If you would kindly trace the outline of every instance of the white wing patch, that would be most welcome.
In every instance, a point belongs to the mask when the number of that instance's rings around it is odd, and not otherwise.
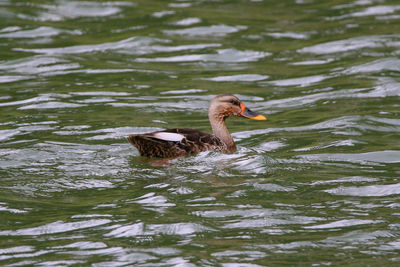
[[[155,138],[167,141],[181,141],[184,137],[184,135],[175,133],[163,132],[157,132],[153,134],[152,137]]]

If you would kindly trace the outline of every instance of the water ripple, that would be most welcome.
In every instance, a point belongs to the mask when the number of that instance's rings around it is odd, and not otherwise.
[[[66,30],[62,30],[50,27],[44,26],[42,26],[35,29],[27,30],[22,30],[21,28],[17,27],[13,28],[13,31],[8,31],[4,33],[1,33],[2,32],[4,32],[4,29],[0,31],[0,37],[1,38],[32,38],[49,37],[58,35],[62,33],[70,34],[75,35],[80,35],[83,33],[79,30],[70,31]]]
[[[234,82],[239,81],[248,82],[259,81],[264,80],[269,78],[270,77],[266,75],[252,74],[239,74],[237,75],[223,76],[219,76],[211,78],[199,78],[202,80],[206,80],[218,82]]]
[[[34,49],[16,48],[13,50],[18,51],[40,53],[52,55],[55,54],[78,54],[98,52],[104,52],[110,50],[129,50],[129,53],[143,54],[147,54],[151,49],[151,45],[155,43],[167,43],[170,41],[166,40],[146,37],[135,36],[115,42],[108,42],[99,44],[83,45],[72,46],[68,47],[54,48],[44,48]]]
[[[355,37],[343,40],[334,41],[315,45],[296,50],[301,53],[326,54],[344,52],[366,48],[391,47],[398,47],[400,43],[396,42],[400,37],[397,35],[377,35],[373,36],[367,36]]]
[[[345,220],[341,220],[325,224],[316,225],[310,226],[304,226],[305,229],[324,229],[339,228],[355,226],[359,225],[372,224],[380,223],[383,221],[379,220],[372,220],[352,219],[347,219]]]
[[[352,17],[356,17],[374,16],[378,16],[392,14],[399,10],[400,10],[400,6],[398,5],[378,5],[374,6],[368,7],[358,11],[343,15],[329,18],[329,20],[338,20]]]
[[[26,15],[20,14],[19,16],[25,19],[31,20],[48,21],[62,21],[66,19],[70,19],[82,17],[98,17],[109,16],[117,14],[121,12],[121,6],[130,6],[135,5],[132,3],[119,1],[113,2],[103,2],[99,3],[87,1],[75,1],[57,0],[54,5],[48,4],[38,5],[41,9],[45,9],[46,11],[37,12],[37,16]]]
[[[289,210],[272,209],[256,208],[258,209],[244,207],[242,208],[238,207],[238,209],[224,210],[223,209],[203,211],[194,211],[193,214],[197,216],[200,216],[208,218],[218,218],[241,217],[246,218],[253,217],[270,217],[280,215],[289,214],[293,214],[296,212]]]
[[[168,203],[168,199],[164,196],[159,196],[155,195],[155,193],[151,192],[153,193],[149,193],[130,201],[127,202],[130,203],[135,203],[140,204],[146,207],[153,207],[157,209],[159,211],[164,211],[159,209],[160,208],[172,207],[176,205],[173,203]]]
[[[385,150],[383,151],[377,151],[362,153],[337,153],[325,154],[321,153],[317,154],[299,155],[298,157],[305,160],[310,161],[343,161],[368,165],[372,164],[381,163],[400,163],[400,151],[394,150]]]
[[[344,74],[348,74],[367,73],[373,73],[375,72],[380,73],[383,71],[400,71],[400,60],[396,58],[384,58],[356,66],[351,67],[343,71]]]
[[[127,156],[132,154],[132,148],[127,144],[123,147],[116,145],[111,148],[109,146],[76,144],[69,143],[53,142],[49,142],[23,146],[23,148],[14,150],[0,149],[0,153],[2,160],[0,162],[0,170],[13,170],[21,176],[32,175],[38,175],[40,178],[31,183],[25,184],[25,179],[14,180],[8,176],[9,182],[7,188],[15,192],[24,191],[24,195],[46,195],[51,192],[58,192],[68,190],[81,190],[93,188],[113,188],[122,182],[120,174],[132,171],[127,167]],[[104,179],[110,174],[112,178]],[[53,175],[57,175],[56,179]]]
[[[354,187],[356,186],[350,187],[341,187],[325,190],[323,191],[336,195],[361,196],[386,196],[400,194],[400,183],[396,184],[384,185],[374,185],[366,186]]]
[[[29,211],[25,210],[16,209],[8,207],[7,203],[0,202],[0,212],[4,212],[19,213],[25,213]],[[0,249],[0,254],[2,254],[1,251]]]
[[[258,106],[273,108],[290,108],[302,106],[317,102],[326,99],[356,98],[372,98],[379,97],[400,96],[400,91],[398,90],[399,82],[392,79],[382,78],[378,78],[376,84],[373,88],[353,89],[347,89],[328,92],[322,92],[314,94],[304,95],[306,96],[289,97],[281,99],[271,100],[267,102],[260,102],[255,105]],[[313,79],[309,80],[308,77],[303,78],[305,79],[295,80],[290,79],[288,84],[284,79],[285,85],[298,85],[300,86],[309,84],[309,82],[313,82]],[[323,79],[329,77],[318,77],[318,79],[322,78]],[[268,81],[263,83],[269,83]]]
[[[68,222],[58,221],[47,224],[41,226],[30,228],[23,228],[16,230],[10,230],[0,231],[0,235],[5,236],[27,236],[25,235],[35,236],[51,234],[59,233],[63,233],[82,229],[95,227],[107,224],[111,222],[111,220],[105,219],[94,219],[90,220],[73,222]]]
[[[121,237],[151,236],[163,234],[168,235],[190,235],[196,233],[215,231],[208,227],[203,226],[199,224],[191,223],[185,223],[163,224],[145,224],[141,222],[137,223],[128,225],[116,225],[112,228],[116,228],[104,236]]]
[[[218,25],[210,25],[212,26],[195,27],[183,29],[175,30],[165,30],[162,32],[168,35],[186,35],[190,37],[197,36],[201,36],[210,35],[219,37],[224,36],[230,33],[234,33],[243,30],[247,29],[247,27],[245,26],[238,26]]]
[[[87,105],[71,103],[54,101],[52,101],[48,102],[28,105],[21,107],[17,108],[20,110],[35,109],[49,109],[76,108],[85,106]]]
[[[81,66],[77,63],[70,63],[68,60],[56,57],[40,56],[32,56],[30,57],[22,58],[20,59],[7,61],[0,63],[0,70],[12,72],[16,73],[31,74],[40,74],[62,70],[71,69],[75,69]]]
[[[330,78],[330,76],[322,75],[317,75],[313,76],[309,76],[305,77],[288,79],[284,80],[278,80],[267,82],[264,83],[270,84],[268,83],[278,86],[299,86],[301,87],[310,86],[311,84],[318,83],[326,79]]]
[[[209,62],[207,61],[216,62],[248,62],[257,61],[262,58],[272,55],[267,52],[259,52],[255,51],[247,50],[242,51],[234,49],[220,49],[222,50],[217,50],[217,54],[196,54],[176,56],[167,57],[145,58],[137,58],[136,61],[141,62],[185,62],[202,61]]]
[[[160,11],[152,13],[152,16],[156,18],[161,18],[169,15],[173,15],[177,12],[170,10],[162,10],[164,11]]]
[[[349,177],[345,177],[338,179],[323,181],[316,181],[310,184],[313,185],[327,184],[336,183],[351,183],[370,182],[375,182],[380,180],[376,178],[365,177],[361,176],[353,176]]]
[[[176,21],[172,23],[173,25],[182,26],[188,26],[202,22],[201,21],[201,19],[196,17],[190,17],[192,18],[188,18],[182,19],[178,21]]]
[[[0,83],[7,83],[19,81],[30,79],[33,77],[28,76],[12,75],[3,75],[1,76],[0,77]]]
[[[270,36],[274,38],[284,38],[301,39],[307,39],[309,38],[309,34],[304,33],[286,32],[281,33],[277,32],[273,33],[267,33],[264,35]]]
[[[254,135],[266,134],[276,132],[281,132],[285,131],[292,132],[300,132],[316,130],[331,129],[336,131],[341,130],[343,131],[349,128],[357,127],[359,121],[363,120],[363,117],[359,116],[347,116],[343,117],[335,118],[318,123],[309,125],[301,126],[290,127],[261,129],[257,130],[237,132],[232,134],[235,138],[241,139],[245,138],[249,138]]]
[[[266,253],[259,251],[253,251],[255,250],[248,251],[244,251],[244,250],[240,251],[228,250],[224,250],[226,251],[217,252],[210,254],[214,257],[221,258],[227,258],[230,260],[240,260],[242,256],[245,256],[247,261],[250,261],[258,259],[264,258],[268,255]],[[258,265],[250,264],[239,264],[235,266],[239,266],[247,267],[256,266]],[[225,264],[225,266],[233,266],[230,264]]]
[[[257,219],[244,219],[237,222],[232,222],[228,223],[223,226],[224,229],[243,229],[266,228],[270,228],[276,226],[295,224],[310,224],[323,219],[315,217],[299,216],[291,216],[290,219],[269,218]]]

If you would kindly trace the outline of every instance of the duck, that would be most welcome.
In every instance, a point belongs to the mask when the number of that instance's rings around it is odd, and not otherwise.
[[[232,153],[236,151],[236,146],[234,140],[228,130],[225,123],[225,119],[231,116],[236,116],[256,120],[268,120],[265,116],[256,113],[247,108],[236,96],[228,94],[221,94],[216,96],[211,100],[208,112],[209,119],[213,134],[206,133],[198,130],[187,128],[176,128],[142,134],[134,134],[127,137],[129,143],[136,147],[140,155],[149,158],[174,158],[197,154],[197,153],[210,150],[217,151],[224,153]]]

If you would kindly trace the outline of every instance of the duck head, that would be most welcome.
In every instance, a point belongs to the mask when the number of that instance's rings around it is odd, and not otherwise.
[[[218,95],[212,99],[209,109],[209,116],[210,118],[214,117],[216,119],[221,119],[225,120],[228,116],[236,116],[243,117],[256,120],[266,120],[268,119],[264,116],[256,113],[247,108],[238,98],[232,95],[224,94],[222,95]]]

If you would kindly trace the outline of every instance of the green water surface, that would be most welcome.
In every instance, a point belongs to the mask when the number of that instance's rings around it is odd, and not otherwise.
[[[149,0],[127,1],[0,1],[0,266],[318,266],[400,266],[400,232],[400,3],[396,1],[315,1],[311,0],[273,1],[262,0],[230,1],[157,1]],[[192,128],[211,133],[207,115],[209,100],[217,94],[235,94],[251,109],[267,116],[267,122],[228,118],[227,123],[239,150],[229,155],[211,152],[174,160],[170,166],[155,167],[143,158],[125,139],[127,135],[178,127]]]

